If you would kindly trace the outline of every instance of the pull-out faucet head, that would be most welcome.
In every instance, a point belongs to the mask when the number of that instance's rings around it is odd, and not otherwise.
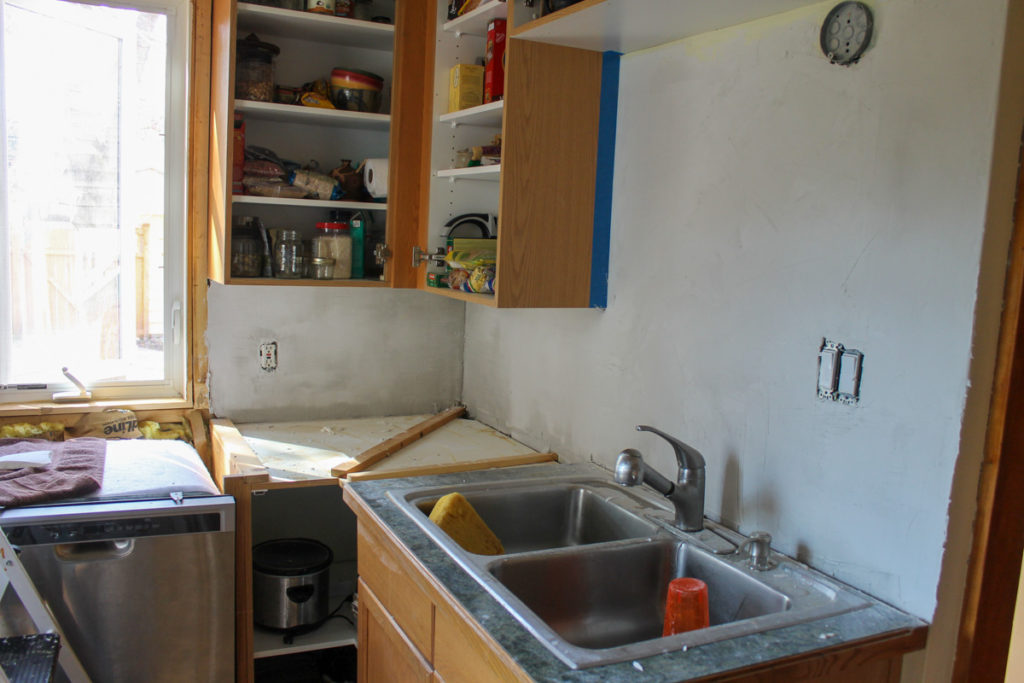
[[[617,458],[614,476],[616,483],[625,486],[635,486],[643,483],[644,477],[644,471],[642,455],[636,450],[631,448],[627,448],[620,453]]]

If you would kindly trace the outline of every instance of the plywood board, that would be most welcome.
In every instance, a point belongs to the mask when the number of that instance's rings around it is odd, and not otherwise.
[[[307,480],[331,477],[331,468],[347,457],[353,457],[430,418],[429,414],[341,420],[238,424],[237,429],[274,478],[294,480]],[[455,464],[497,459],[494,466],[501,464],[500,459],[535,453],[532,449],[474,420],[456,419],[379,462],[368,471],[398,474],[407,469],[444,464]]]

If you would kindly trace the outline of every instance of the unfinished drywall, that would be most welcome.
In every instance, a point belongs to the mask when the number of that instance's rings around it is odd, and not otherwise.
[[[435,412],[459,402],[461,387],[464,304],[412,291],[302,287],[228,286],[212,284],[209,290],[209,317],[208,330],[211,412],[240,422],[277,421],[326,418],[334,419]],[[274,372],[260,369],[258,345],[276,340],[279,364]]]
[[[467,312],[464,400],[476,416],[532,446],[611,467],[620,448],[635,446],[663,473],[676,471],[670,449],[653,436],[632,431],[639,422],[657,426],[701,449],[708,461],[707,511],[744,531],[768,530],[780,549],[925,619],[933,616],[970,377],[986,378],[985,368],[972,367],[972,338],[987,213],[1006,2],[892,0],[875,3],[876,38],[860,64],[847,68],[829,65],[818,49],[819,28],[831,2],[622,58],[614,186],[609,308],[605,311],[499,311],[470,306]],[[850,406],[816,399],[817,351],[824,336],[865,353],[861,403]],[[980,314],[975,348],[990,369],[998,318],[989,307]],[[1012,197],[1002,196],[992,212],[1003,226],[985,248],[1004,255]],[[979,453],[983,429],[963,448]]]

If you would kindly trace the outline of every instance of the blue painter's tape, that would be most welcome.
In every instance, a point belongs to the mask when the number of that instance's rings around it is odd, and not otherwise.
[[[604,52],[603,57],[597,156],[597,174],[595,187],[593,240],[590,285],[590,308],[606,308],[608,299],[608,284],[612,198],[619,78],[620,53]]]

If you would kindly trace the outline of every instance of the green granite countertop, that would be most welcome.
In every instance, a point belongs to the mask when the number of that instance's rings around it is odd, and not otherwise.
[[[356,494],[435,578],[516,661],[528,675],[538,681],[571,681],[602,682],[614,680],[683,681],[732,672],[778,659],[811,654],[883,635],[893,637],[927,629],[926,622],[867,596],[869,607],[823,619],[659,654],[634,660],[582,669],[572,669],[553,654],[443,549],[430,538],[388,495],[389,490],[397,495],[412,489],[457,484],[495,483],[550,478],[556,467],[559,475],[577,473],[592,476],[596,473],[610,479],[610,473],[596,466],[555,464],[504,468],[465,473],[345,483],[349,491]]]

